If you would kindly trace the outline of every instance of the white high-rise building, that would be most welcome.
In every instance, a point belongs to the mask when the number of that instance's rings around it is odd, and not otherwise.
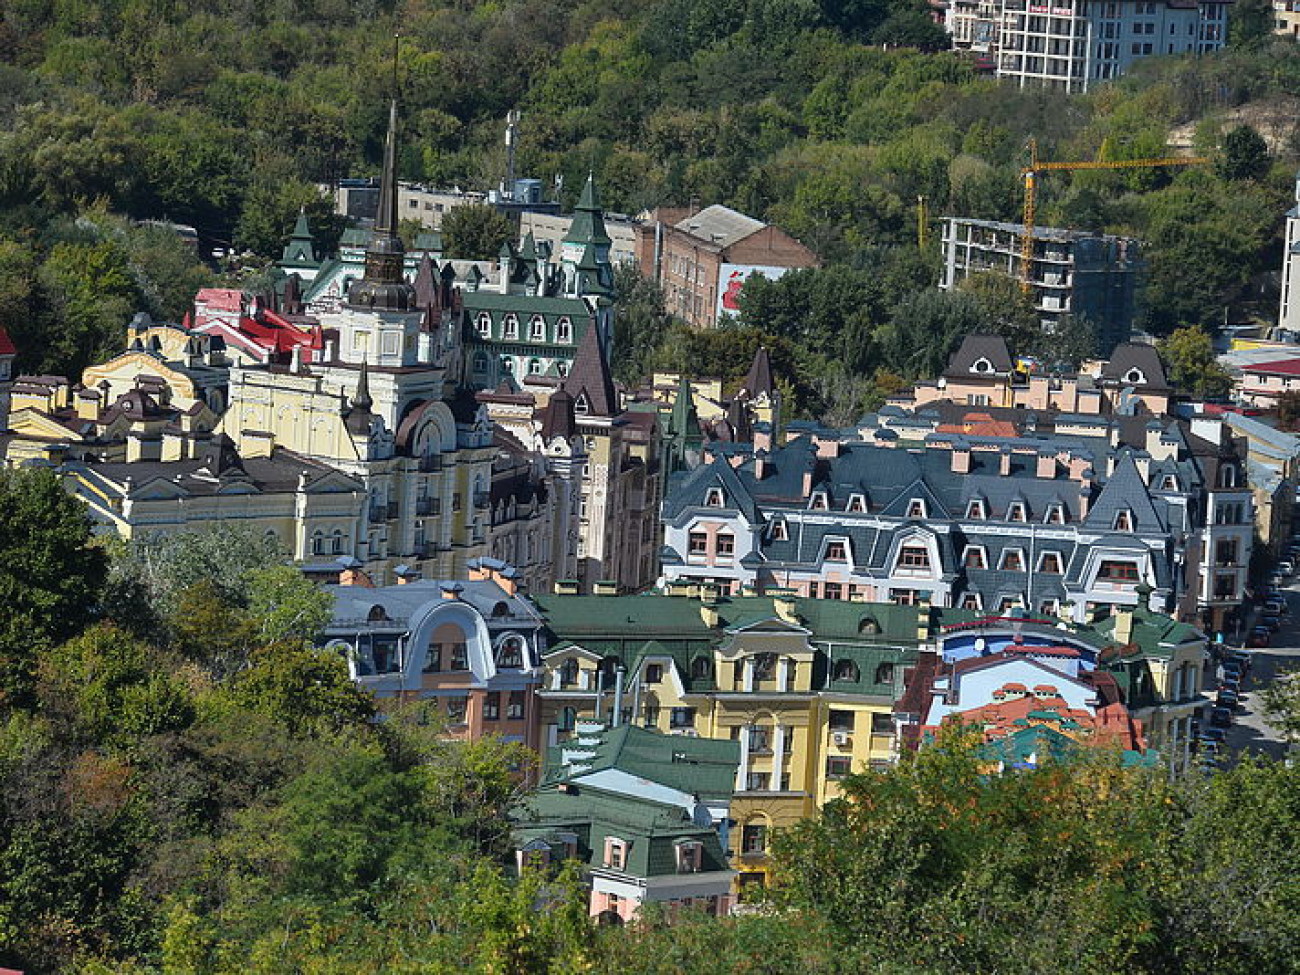
[[[1228,0],[1053,0],[1037,3],[1030,0],[954,0],[948,12],[947,26],[956,47],[993,55],[997,77],[1015,79],[1021,87],[1040,86],[1075,92],[1086,91],[1092,83],[1123,75],[1135,61],[1148,56],[1207,52],[1220,49],[1226,41]]]
[[[1286,230],[1282,270],[1281,299],[1279,313],[1279,327],[1300,333],[1300,173],[1297,173],[1295,188],[1296,206],[1287,212]]]

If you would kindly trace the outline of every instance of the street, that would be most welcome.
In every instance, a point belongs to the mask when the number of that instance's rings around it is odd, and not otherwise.
[[[1280,630],[1273,635],[1272,646],[1253,650],[1251,670],[1243,682],[1240,710],[1234,715],[1233,726],[1227,731],[1227,744],[1232,755],[1265,754],[1279,760],[1285,755],[1286,745],[1278,732],[1267,723],[1263,714],[1263,701],[1259,690],[1271,682],[1279,671],[1300,670],[1300,598],[1300,584],[1294,581],[1285,585],[1285,597],[1291,613],[1283,617]],[[1207,684],[1207,695],[1213,697],[1213,687]]]

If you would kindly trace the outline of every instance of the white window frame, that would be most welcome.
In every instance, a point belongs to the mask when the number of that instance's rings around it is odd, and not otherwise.
[[[1004,548],[1000,554],[999,567],[999,571],[1026,571],[1026,562],[1024,550],[1017,548]],[[1015,555],[1018,557],[1019,569],[1009,569],[1006,564],[1010,555]]]

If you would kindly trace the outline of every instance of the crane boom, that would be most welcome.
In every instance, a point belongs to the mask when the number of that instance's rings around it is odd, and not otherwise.
[[[1031,289],[1034,232],[1035,228],[1037,184],[1039,174],[1047,172],[1082,170],[1113,170],[1135,168],[1152,168],[1197,165],[1209,163],[1210,159],[1203,157],[1173,157],[1110,161],[1038,161],[1036,140],[1030,139],[1028,145],[1031,163],[1020,170],[1024,185],[1023,222],[1024,227],[1021,248],[1020,278],[1022,291],[1028,293]]]

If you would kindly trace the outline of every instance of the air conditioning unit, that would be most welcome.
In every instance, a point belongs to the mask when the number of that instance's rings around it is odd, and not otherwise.
[[[842,747],[847,746],[851,743],[851,736],[849,732],[838,731],[833,733],[832,737],[835,744]]]

